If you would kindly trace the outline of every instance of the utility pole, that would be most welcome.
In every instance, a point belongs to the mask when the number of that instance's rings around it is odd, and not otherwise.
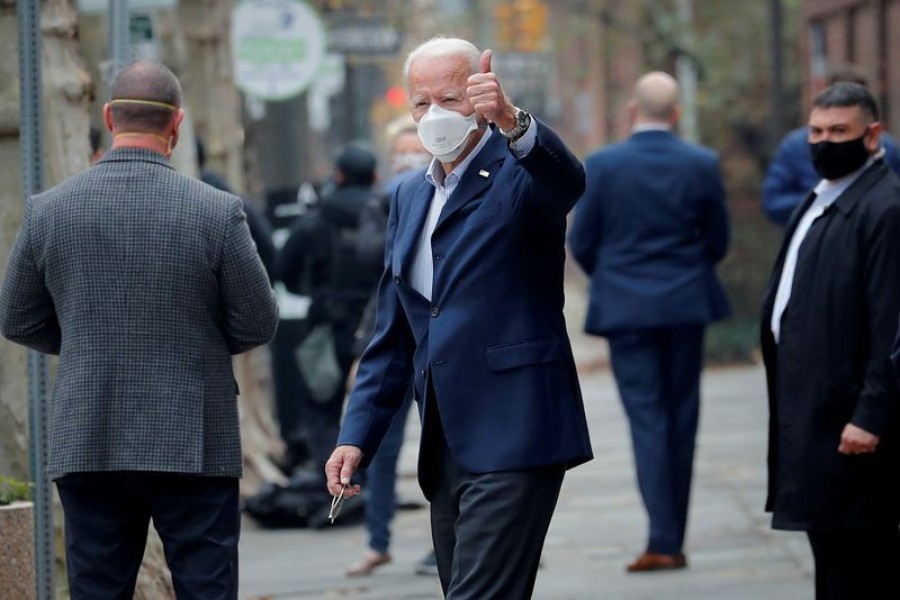
[[[699,138],[697,112],[697,76],[696,67],[692,53],[694,46],[693,17],[693,0],[677,0],[677,13],[682,29],[680,44],[681,50],[676,61],[676,75],[679,85],[682,112],[680,120],[680,132],[683,138],[692,142],[697,142]]]
[[[130,58],[130,17],[128,0],[109,0],[108,17],[108,40],[110,60],[110,71],[108,75],[108,80],[111,84],[117,72],[128,63]]]
[[[35,486],[34,497],[35,573],[36,599],[41,600],[52,600],[54,596],[54,574],[55,564],[52,490],[45,469],[48,451],[47,428],[48,412],[48,368],[45,355],[33,350],[28,350],[28,360],[30,475]],[[19,67],[22,173],[22,191],[26,198],[43,190],[44,184],[42,87],[41,52],[40,2],[20,2],[17,7],[19,31]]]
[[[769,5],[770,29],[771,35],[770,39],[772,60],[772,67],[770,73],[770,105],[769,138],[768,151],[773,152],[784,131],[784,94],[783,25],[783,5],[782,0],[770,0]]]

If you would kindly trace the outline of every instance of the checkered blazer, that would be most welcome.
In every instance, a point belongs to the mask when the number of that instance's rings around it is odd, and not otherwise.
[[[240,199],[175,171],[161,155],[142,149],[122,148],[112,150],[94,167],[27,201],[24,220],[13,248],[0,295],[0,331],[10,340],[60,357],[51,403],[48,473],[51,478],[74,472],[131,470],[241,477],[242,467],[236,386],[230,357],[271,340],[279,319],[276,300],[248,230]]]

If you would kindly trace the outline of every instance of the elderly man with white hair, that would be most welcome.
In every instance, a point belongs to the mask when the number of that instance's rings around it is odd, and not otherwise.
[[[350,479],[357,468],[368,465],[401,402],[411,379],[423,424],[419,463],[419,483],[431,503],[432,533],[442,588],[448,599],[528,598],[532,593],[542,548],[566,470],[593,458],[581,395],[563,313],[566,216],[584,190],[583,167],[551,129],[507,98],[491,65],[492,54],[460,39],[435,38],[412,50],[403,67],[412,113],[424,146],[435,158],[424,172],[403,182],[392,197],[383,276],[379,287],[376,334],[363,355],[336,449],[326,465],[329,489],[337,500],[360,492]]]

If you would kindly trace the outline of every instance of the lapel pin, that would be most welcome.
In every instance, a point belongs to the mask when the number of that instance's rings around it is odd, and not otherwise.
[[[484,178],[488,178],[490,174],[488,171],[484,170],[480,170],[479,173],[480,176]]]

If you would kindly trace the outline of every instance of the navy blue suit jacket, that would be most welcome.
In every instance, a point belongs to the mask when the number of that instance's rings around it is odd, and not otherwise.
[[[386,268],[379,287],[375,336],[363,355],[337,443],[359,446],[363,451],[363,467],[372,456],[403,399],[411,377],[421,410],[430,377],[448,448],[461,467],[471,472],[518,470],[554,464],[573,466],[592,458],[582,399],[563,313],[566,215],[584,190],[583,167],[550,128],[538,122],[536,147],[521,160],[512,155],[505,139],[496,131],[470,164],[442,211],[432,237],[434,268],[432,302],[428,301],[409,284],[411,264],[434,190],[421,176],[404,181],[392,199],[385,256]]]
[[[729,229],[724,190],[715,153],[707,148],[685,142],[669,131],[651,130],[637,133],[590,156],[586,161],[587,187],[576,211],[569,238],[570,247],[576,260],[590,277],[590,300],[585,329],[589,333],[602,335],[623,330],[683,325],[703,325],[729,315],[729,304],[713,266],[726,254],[729,237]]]

